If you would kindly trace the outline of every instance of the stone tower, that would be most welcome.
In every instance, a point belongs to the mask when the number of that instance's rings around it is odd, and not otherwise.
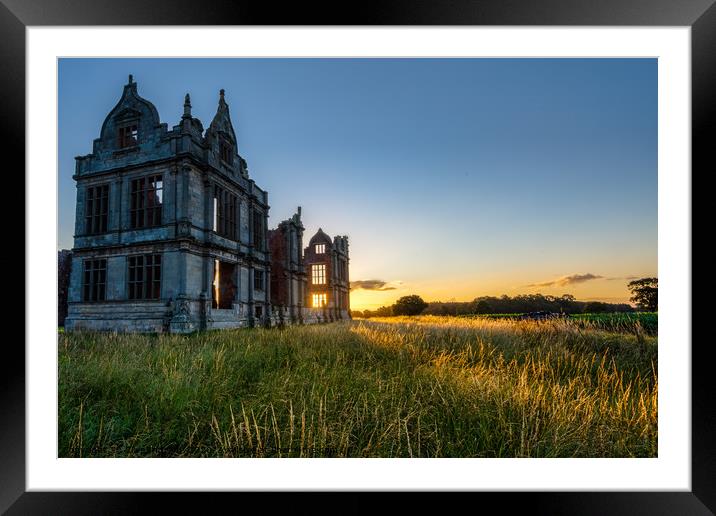
[[[267,235],[268,195],[249,176],[246,161],[241,157],[224,90],[220,91],[216,114],[205,132],[201,121],[192,116],[190,95],[185,96],[181,121],[170,130],[161,120],[153,104],[140,96],[131,74],[117,105],[107,114],[91,154],[76,158],[75,179],[77,183],[76,224],[65,329],[69,331],[80,329],[155,332],[188,332],[201,329],[238,327],[266,322],[270,316],[270,258]]]
[[[327,320],[350,319],[350,293],[348,236],[336,236],[333,240],[320,228],[310,241],[304,252],[304,260],[307,276],[306,306],[322,309]]]

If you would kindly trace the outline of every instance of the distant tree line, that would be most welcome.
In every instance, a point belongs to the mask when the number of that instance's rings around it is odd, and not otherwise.
[[[540,294],[526,294],[512,297],[505,295],[500,297],[488,296],[483,296],[467,302],[425,302],[417,296],[406,296],[398,300],[394,305],[381,307],[375,310],[351,310],[352,316],[357,317],[381,317],[397,315],[414,315],[418,313],[425,315],[459,315],[525,313],[542,311],[553,312],[560,312],[569,314],[586,313],[631,312],[635,311],[634,307],[625,303],[614,304],[596,301],[577,301],[573,295],[565,294],[559,297]],[[406,305],[418,307],[421,301],[425,304],[424,309],[407,313]],[[411,301],[406,298],[418,298]]]

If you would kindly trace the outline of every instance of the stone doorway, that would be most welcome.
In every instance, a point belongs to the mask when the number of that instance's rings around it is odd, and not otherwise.
[[[218,260],[214,260],[214,278],[212,286],[212,308],[217,309],[231,309],[237,292],[236,281],[236,264],[225,262]]]

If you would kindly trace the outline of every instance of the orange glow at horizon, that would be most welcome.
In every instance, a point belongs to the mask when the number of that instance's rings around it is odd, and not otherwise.
[[[530,287],[527,281],[507,281],[503,278],[496,278],[491,281],[482,281],[470,278],[462,281],[444,279],[432,281],[409,282],[388,290],[377,290],[355,289],[350,291],[350,307],[354,310],[374,310],[382,306],[390,306],[399,298],[406,295],[417,294],[427,302],[467,302],[483,296],[499,297],[506,294],[511,297],[528,294],[538,294],[557,296],[571,294],[579,301],[601,301],[609,303],[629,303],[630,293],[627,288],[628,280],[612,281],[603,279],[565,286],[552,286]]]

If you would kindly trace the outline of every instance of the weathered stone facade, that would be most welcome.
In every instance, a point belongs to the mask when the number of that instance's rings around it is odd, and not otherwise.
[[[287,323],[317,320],[305,303],[305,276],[300,251],[303,228],[299,212],[273,232],[286,240],[290,253],[272,261],[280,267],[279,275],[273,277],[268,227],[268,194],[249,177],[247,163],[240,155],[224,92],[220,92],[217,112],[205,132],[201,121],[192,116],[190,97],[186,94],[181,122],[169,130],[166,123],[161,123],[155,106],[140,96],[131,75],[119,101],[106,117],[91,154],[76,158],[77,203],[75,233],[65,329],[185,333],[199,330],[275,324],[285,318]],[[272,286],[284,282],[279,292],[279,304],[272,306]]]
[[[301,222],[301,207],[291,218],[280,223],[277,229],[270,231],[272,305],[278,312],[279,323],[303,323],[326,322],[350,318],[348,264],[349,260],[347,236],[337,237],[333,240],[320,229],[301,253],[304,227]],[[314,267],[321,269],[314,271]]]
[[[269,230],[269,244],[271,255],[271,282],[272,304],[276,312],[279,324],[304,322],[305,308],[306,275],[301,253],[304,228],[301,221],[301,207],[290,219],[282,221],[275,230]]]
[[[330,321],[350,318],[350,306],[349,297],[350,289],[348,236],[336,236],[333,240],[320,228],[311,239],[304,252],[304,258],[308,280],[307,296],[306,301],[308,306],[322,309],[325,318]]]

